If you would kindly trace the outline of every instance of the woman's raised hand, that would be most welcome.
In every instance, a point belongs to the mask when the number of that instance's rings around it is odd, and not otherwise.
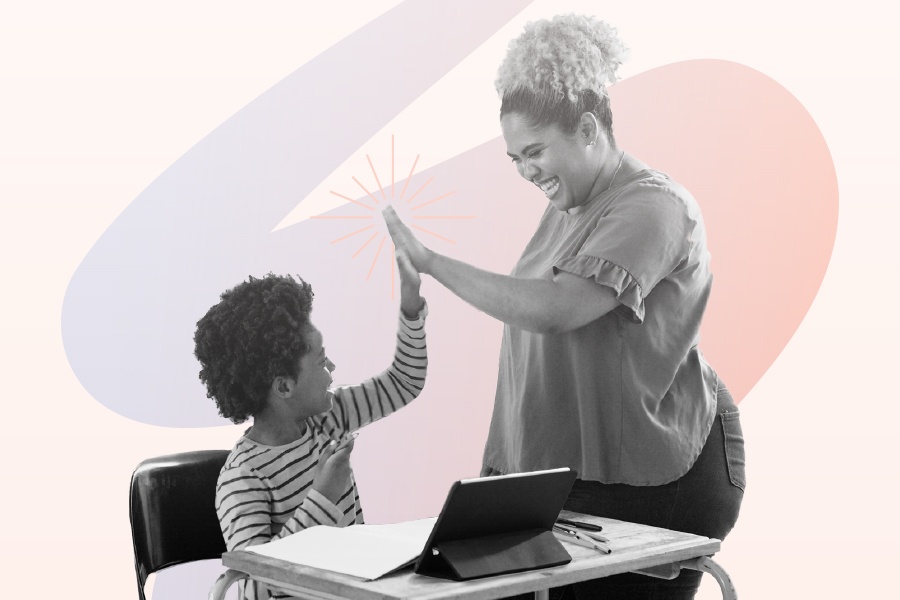
[[[387,207],[382,211],[387,227],[399,254],[405,255],[414,268],[419,272],[428,274],[432,255],[431,251],[420,242],[400,219],[392,207]]]

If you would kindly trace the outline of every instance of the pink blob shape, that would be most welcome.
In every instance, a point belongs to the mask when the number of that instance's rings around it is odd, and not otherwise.
[[[703,323],[701,348],[739,402],[779,355],[804,318],[820,286],[833,249],[838,215],[838,187],[832,159],[822,134],[802,104],[776,81],[743,65],[719,60],[693,60],[654,69],[617,84],[610,92],[618,145],[685,185],[699,201],[706,221],[715,278],[712,297]]]

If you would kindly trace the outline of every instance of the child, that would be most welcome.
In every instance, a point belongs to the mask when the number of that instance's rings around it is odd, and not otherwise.
[[[427,361],[424,326],[427,307],[419,293],[420,279],[403,254],[397,254],[401,277],[401,314],[394,361],[386,371],[358,385],[330,388],[334,366],[326,354],[321,333],[310,322],[313,294],[311,286],[302,280],[270,274],[261,279],[252,278],[221,294],[221,300],[196,324],[195,354],[201,364],[200,377],[222,414],[237,424],[252,416],[254,422],[230,453],[219,477],[216,493],[216,508],[227,548],[232,551],[273,540],[315,525],[345,526],[364,521],[349,460],[353,443],[348,434],[406,405],[420,393],[425,379]],[[283,597],[257,582],[241,582],[241,597],[254,600]]]

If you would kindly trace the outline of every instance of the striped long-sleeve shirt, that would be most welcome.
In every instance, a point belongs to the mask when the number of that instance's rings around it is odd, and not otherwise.
[[[332,440],[396,411],[417,397],[424,386],[427,362],[424,322],[427,311],[424,307],[417,319],[409,320],[400,313],[400,322],[393,362],[386,371],[357,385],[335,387],[332,409],[308,419],[305,433],[300,439],[282,446],[265,446],[244,436],[236,444],[219,475],[216,494],[216,508],[227,548],[231,551],[270,541],[315,525],[345,526],[364,522],[357,489],[352,473],[346,491],[335,504],[311,488],[321,450]],[[255,582],[241,582],[241,597],[250,600],[284,597]]]

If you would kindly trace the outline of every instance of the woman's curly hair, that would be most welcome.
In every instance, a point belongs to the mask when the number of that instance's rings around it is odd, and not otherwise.
[[[563,131],[574,133],[584,112],[595,113],[613,145],[612,120],[606,86],[617,81],[616,72],[628,53],[614,27],[592,16],[568,14],[526,24],[524,33],[510,42],[506,56],[498,71],[495,86],[502,100],[500,116],[513,112],[523,115],[536,127],[557,124]]]
[[[298,377],[299,360],[309,349],[304,336],[311,326],[310,315],[314,295],[311,286],[300,278],[269,274],[260,279],[252,277],[222,294],[219,301],[198,322],[194,337],[195,347],[194,353],[201,365],[199,377],[206,386],[208,397],[214,399],[221,415],[239,424],[262,409],[272,382],[278,376]]]

